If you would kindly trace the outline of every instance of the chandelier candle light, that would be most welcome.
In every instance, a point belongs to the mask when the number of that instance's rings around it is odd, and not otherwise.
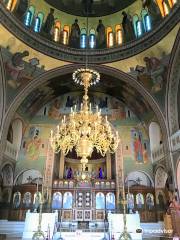
[[[51,130],[50,142],[53,149],[56,154],[61,150],[65,156],[71,151],[75,149],[77,156],[81,158],[80,163],[81,161],[83,171],[85,171],[86,164],[88,163],[88,157],[90,157],[94,149],[103,156],[105,156],[107,152],[114,153],[118,146],[119,141],[119,137],[118,132],[113,130],[106,116],[102,117],[101,113],[101,109],[96,106],[96,111],[92,112],[91,103],[89,103],[88,90],[91,85],[94,85],[99,82],[100,78],[100,74],[96,71],[88,68],[80,68],[75,71],[72,76],[75,83],[83,85],[84,91],[83,101],[81,105],[80,111],[78,113],[76,105],[72,108],[70,113],[66,119],[66,115],[62,120],[60,125],[58,125],[56,131]]]

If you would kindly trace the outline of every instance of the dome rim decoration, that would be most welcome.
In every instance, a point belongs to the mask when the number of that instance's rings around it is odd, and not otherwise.
[[[86,52],[88,56],[88,62],[93,64],[114,62],[128,58],[138,54],[151,47],[162,39],[177,25],[180,20],[180,16],[179,12],[180,6],[178,5],[175,6],[170,14],[156,27],[151,31],[140,38],[121,46],[112,48],[102,49],[89,49],[86,51],[82,49],[76,49],[49,41],[46,39],[24,27],[20,21],[12,14],[8,11],[5,8],[1,3],[0,6],[0,10],[1,24],[19,39],[32,48],[42,53],[59,60],[66,61],[74,63],[82,63],[85,59]]]

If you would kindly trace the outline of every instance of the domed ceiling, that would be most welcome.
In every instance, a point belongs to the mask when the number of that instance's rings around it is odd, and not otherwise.
[[[123,9],[127,7],[134,2],[136,1],[134,0],[44,0],[53,7],[60,10],[72,15],[81,16],[87,16],[87,11],[89,17],[96,17],[108,15],[114,13]]]

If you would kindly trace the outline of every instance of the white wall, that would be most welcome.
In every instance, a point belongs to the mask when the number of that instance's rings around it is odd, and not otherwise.
[[[17,119],[12,122],[13,136],[13,144],[17,149],[18,150],[19,150],[21,145],[22,135],[23,128],[22,121],[19,119]]]
[[[151,122],[151,124],[149,126],[149,131],[150,147],[151,151],[155,150],[156,149],[160,146],[161,136],[161,130],[159,125],[155,122]]]

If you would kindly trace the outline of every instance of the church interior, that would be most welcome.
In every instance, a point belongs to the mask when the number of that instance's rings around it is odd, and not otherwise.
[[[0,239],[46,239],[127,240],[153,240],[180,239],[180,66],[180,32],[179,28],[180,12],[179,0],[7,0],[0,0]]]

